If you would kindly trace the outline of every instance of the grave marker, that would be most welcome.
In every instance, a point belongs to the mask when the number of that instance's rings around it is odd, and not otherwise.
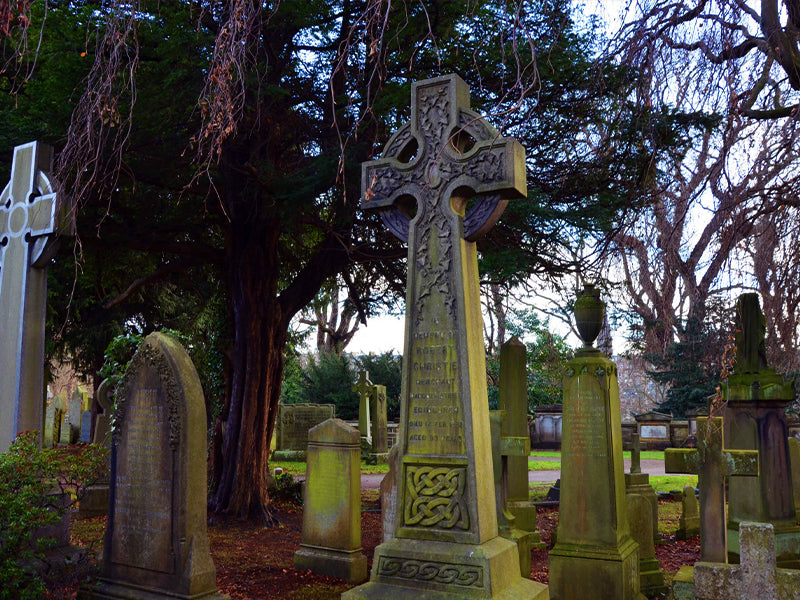
[[[305,460],[305,454],[308,441],[308,431],[315,426],[335,416],[335,406],[331,404],[279,404],[275,435],[276,443],[276,449],[272,457],[276,460]]]
[[[556,543],[549,555],[550,596],[558,600],[605,600],[612,598],[619,600],[642,599],[640,592],[638,546],[631,536],[627,517],[622,444],[622,433],[616,365],[592,345],[602,327],[605,307],[593,285],[587,284],[575,302],[575,319],[584,345],[568,363],[564,381],[562,460],[559,518]]]
[[[698,502],[695,493],[695,489],[691,486],[685,486],[681,500],[682,504],[682,511],[679,520],[679,525],[676,534],[676,538],[680,540],[684,540],[697,534],[700,533],[700,520]]]
[[[641,472],[640,453],[641,455],[639,433],[632,433],[631,465],[630,472],[624,474],[625,484],[627,494],[637,494],[643,497],[650,503],[652,516],[651,520],[653,528],[653,540],[658,539],[658,498],[656,493],[649,481],[649,474]]]
[[[665,472],[672,473],[697,474],[700,493],[700,515],[701,561],[726,563],[727,559],[727,540],[725,518],[725,477],[740,476],[758,476],[758,451],[725,450],[722,418],[698,417],[697,422],[697,449],[665,449]]]
[[[298,569],[308,569],[316,573],[340,578],[352,583],[361,583],[367,579],[367,560],[362,551],[361,541],[360,480],[360,432],[339,419],[330,419],[310,429],[309,434],[301,548],[294,553],[294,566]]]
[[[199,379],[187,352],[172,338],[162,333],[151,333],[131,360],[119,392],[112,451],[111,500],[103,552],[102,572],[97,583],[84,589],[85,597],[101,600],[122,598],[222,600],[227,597],[217,592],[214,566],[210,556],[206,525],[206,493],[207,485],[205,404]]]
[[[366,459],[368,464],[385,464],[388,460],[388,436],[387,399],[386,386],[382,385],[373,385],[370,395],[370,405],[371,427],[372,440],[370,446],[370,451]]]
[[[639,546],[639,575],[641,592],[648,597],[664,594],[670,589],[665,585],[664,574],[655,555],[654,541],[652,534],[653,527],[651,506],[649,499],[637,494],[628,493],[627,498],[627,506],[628,518],[632,537]]]
[[[475,239],[491,228],[505,206],[507,197],[525,195],[524,151],[515,141],[504,138],[469,108],[469,89],[459,77],[451,75],[412,84],[411,121],[391,137],[380,160],[364,163],[362,174],[362,208],[379,210],[390,231],[408,243],[408,284],[400,432],[401,471],[398,480],[398,512],[396,537],[376,547],[370,582],[342,594],[345,600],[422,596],[426,598],[522,599],[547,598],[547,587],[520,577],[517,546],[498,535],[491,449]],[[466,203],[477,194],[477,204],[465,214]],[[407,208],[416,201],[416,215],[411,217]]]
[[[728,551],[731,562],[738,561],[738,545],[739,523],[743,521],[769,522],[773,525],[779,567],[800,568],[800,529],[797,525],[792,486],[785,408],[795,399],[794,385],[767,366],[764,344],[766,322],[760,308],[758,294],[741,294],[737,302],[736,353],[732,373],[723,389],[725,404],[725,434],[731,448],[757,450],[759,454],[759,477],[750,479],[738,479],[730,481],[728,512]]]
[[[359,430],[361,438],[366,440],[370,444],[372,439],[370,411],[370,397],[373,391],[374,384],[369,379],[369,373],[366,371],[360,371],[358,382],[351,387],[352,391],[359,393]]]
[[[55,187],[50,179],[53,152],[51,147],[38,141],[14,148],[10,181],[0,194],[0,355],[3,359],[0,363],[0,452],[7,451],[18,432],[26,430],[42,430],[44,389],[44,343],[46,303],[46,269],[56,250],[57,234],[69,234],[69,226],[58,223]]]
[[[788,445],[790,456],[791,475],[793,488],[793,498],[796,514],[800,515],[800,440],[791,436],[788,440]]]

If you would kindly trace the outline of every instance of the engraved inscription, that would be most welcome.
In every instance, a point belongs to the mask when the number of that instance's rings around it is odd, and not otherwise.
[[[667,427],[663,425],[641,425],[641,438],[646,439],[652,439],[667,440],[668,436]]]
[[[397,558],[389,556],[379,556],[378,575],[386,577],[396,577],[409,580],[426,581],[433,581],[439,583],[464,587],[480,588],[484,587],[484,579],[483,568],[478,565],[455,564],[430,561],[425,562],[409,559]]]
[[[569,444],[562,449],[567,454],[603,458],[607,456],[607,448],[605,430],[605,422],[606,412],[603,405],[597,405],[596,390],[580,388],[577,401],[567,403],[563,409],[563,421],[569,424]]]
[[[445,529],[456,528],[469,529],[469,513],[465,496],[466,480],[466,468],[419,466],[406,466],[406,497],[404,515],[404,525],[409,526],[435,527]]]
[[[117,469],[112,540],[112,556],[114,562],[160,572],[172,572],[171,552],[172,516],[172,450],[170,446],[169,410],[158,389],[140,389],[135,391],[128,405],[117,454]]]
[[[454,331],[421,331],[414,334],[411,356],[409,405],[407,425],[408,453],[464,455],[464,427],[458,383],[459,363],[457,359]]]

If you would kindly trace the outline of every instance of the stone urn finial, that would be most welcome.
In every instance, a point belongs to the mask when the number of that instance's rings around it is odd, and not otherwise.
[[[585,283],[584,288],[578,295],[574,307],[574,312],[577,328],[586,348],[591,348],[593,343],[598,336],[603,326],[605,309],[605,305],[600,298],[600,291],[596,288],[594,284]]]

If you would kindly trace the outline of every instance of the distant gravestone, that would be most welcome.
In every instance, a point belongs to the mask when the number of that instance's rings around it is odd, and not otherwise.
[[[98,407],[98,413],[95,420],[93,443],[105,445],[110,448],[111,419],[113,408],[113,400],[109,382],[106,378],[97,388],[96,399]]]
[[[69,404],[66,417],[71,426],[71,430],[70,443],[74,443],[78,441],[81,435],[82,415],[85,410],[84,406],[86,402],[85,397],[87,394],[83,388],[77,386],[72,395]]]
[[[48,448],[52,448],[58,443],[61,429],[61,422],[63,415],[60,398],[56,396],[46,410],[45,415],[43,439],[43,447]]]
[[[642,598],[640,592],[638,546],[631,536],[627,516],[622,445],[622,433],[616,365],[592,345],[602,327],[605,307],[593,285],[587,284],[575,303],[575,320],[585,345],[567,365],[563,388],[564,392],[560,503],[557,541],[549,555],[550,597],[565,600],[576,598],[586,600],[633,600]]]
[[[119,392],[112,452],[111,502],[103,551],[103,563],[100,578],[93,586],[84,589],[90,599],[103,600],[111,598],[184,599],[221,600],[226,597],[217,592],[206,527],[206,491],[207,487],[205,402],[197,374],[187,353],[173,338],[161,333],[149,334],[130,363]]]
[[[91,443],[91,429],[92,415],[91,410],[84,410],[81,416],[81,421],[80,434],[79,441],[83,443]]]
[[[679,525],[676,534],[676,538],[680,540],[684,540],[697,534],[700,533],[700,520],[698,502],[695,493],[695,489],[691,486],[686,486],[683,491],[682,500],[682,511],[679,520]]]
[[[360,482],[360,432],[339,419],[330,419],[310,429],[309,433],[301,547],[294,555],[294,564],[296,569],[308,569],[315,573],[339,578],[351,583],[361,583],[367,579],[367,560],[362,551],[361,541]]]
[[[658,498],[656,493],[649,481],[649,474],[641,472],[641,468],[640,455],[641,455],[639,434],[633,432],[632,436],[631,465],[630,472],[624,474],[626,491],[627,494],[637,494],[643,497],[650,503],[652,516],[651,520],[653,528],[653,540],[658,539]]]
[[[499,409],[506,412],[502,433],[504,437],[530,438],[527,421],[528,406],[527,389],[527,370],[526,349],[523,343],[515,336],[502,345],[500,352]],[[507,487],[506,508],[515,516],[515,526],[522,530],[536,533],[534,543],[541,542],[536,525],[536,506],[530,500],[528,473],[528,455],[507,457]]]
[[[637,494],[628,493],[626,499],[629,524],[632,538],[639,544],[639,568],[640,590],[647,598],[666,593],[669,589],[665,584],[664,574],[655,555],[654,541],[652,534],[652,513],[649,499]]]
[[[370,397],[371,432],[372,436],[371,453],[374,455],[385,455],[388,451],[388,429],[387,406],[387,397],[386,386],[382,385],[374,385]],[[376,462],[385,462],[385,456],[382,460],[376,460]]]
[[[47,268],[56,250],[57,234],[70,232],[58,217],[55,185],[49,180],[53,153],[51,146],[36,141],[14,148],[10,181],[0,194],[0,357],[0,438],[0,452],[5,452],[19,432],[26,430],[43,431],[44,357]]]
[[[737,301],[735,334],[736,352],[733,369],[723,389],[725,404],[724,420],[725,434],[731,448],[757,450],[759,454],[759,474],[758,478],[736,479],[730,481],[728,512],[728,552],[730,562],[738,562],[739,523],[744,521],[767,522],[773,524],[778,565],[787,568],[800,568],[800,528],[797,523],[792,486],[785,408],[795,399],[794,384],[767,366],[764,344],[766,331],[765,318],[760,308],[758,294],[750,293],[741,295]]]
[[[727,562],[727,538],[725,522],[726,503],[725,478],[736,476],[757,476],[759,468],[757,451],[730,450],[725,448],[722,418],[698,417],[697,422],[697,448],[693,450],[685,449],[665,449],[665,473],[697,474],[700,494],[700,520],[701,562]]]
[[[312,428],[330,418],[335,417],[335,408],[333,404],[279,404],[279,409],[275,434],[276,440],[275,458],[279,460],[304,460],[306,448],[308,441],[308,431]]]
[[[481,321],[477,255],[474,241],[494,225],[509,197],[525,196],[524,150],[513,140],[506,139],[468,108],[469,89],[459,77],[451,75],[413,83],[411,118],[387,143],[381,160],[362,164],[362,208],[379,210],[390,231],[408,243],[408,281],[400,433],[401,472],[398,480],[396,537],[376,547],[370,582],[343,593],[343,600],[383,598],[470,599],[546,599],[547,587],[520,577],[517,546],[498,535],[486,387],[485,354]],[[407,209],[410,196],[416,201],[416,215],[411,221]],[[467,203],[475,197],[475,203],[467,210]]]
[[[371,428],[372,424],[370,416],[370,398],[373,391],[374,385],[369,379],[369,373],[366,371],[360,371],[357,383],[353,385],[351,389],[359,394],[359,430],[361,438],[367,440],[367,444],[371,444],[372,433]]]

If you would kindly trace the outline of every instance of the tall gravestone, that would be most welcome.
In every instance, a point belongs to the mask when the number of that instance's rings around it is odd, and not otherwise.
[[[644,498],[649,502],[651,509],[653,533],[653,540],[658,539],[658,499],[655,490],[651,485],[649,479],[649,474],[641,472],[641,447],[638,433],[632,433],[631,465],[630,472],[624,474],[625,484],[627,494],[638,494]]]
[[[413,83],[411,118],[387,143],[382,159],[362,165],[362,209],[378,209],[391,232],[408,242],[408,285],[401,407],[400,471],[397,490],[397,526],[394,538],[376,547],[370,582],[344,593],[342,599],[438,598],[525,599],[548,597],[546,586],[521,578],[516,545],[498,535],[493,475],[475,240],[495,223],[509,198],[525,195],[524,150],[513,140],[506,139],[469,108],[469,89],[459,77],[452,75]],[[466,212],[467,202],[477,195],[476,204]],[[413,217],[408,210],[415,202],[417,210]]]
[[[294,566],[298,569],[308,569],[316,573],[340,578],[352,583],[361,583],[367,579],[367,560],[362,551],[361,538],[360,432],[339,419],[330,419],[312,428],[309,432],[301,546],[294,554]]]
[[[386,386],[374,384],[371,389],[369,402],[370,406],[371,429],[372,439],[369,447],[370,449],[366,459],[368,464],[385,464],[388,460],[388,438],[387,397]]]
[[[172,338],[160,332],[148,335],[132,360],[119,391],[112,451],[111,497],[100,579],[91,587],[83,588],[83,597],[98,600],[143,598],[148,600],[185,599],[221,600],[226,597],[217,592],[214,566],[210,556],[206,525],[206,493],[207,485],[205,404],[199,379],[187,352]]]
[[[372,424],[370,413],[370,399],[374,385],[369,379],[369,373],[366,371],[360,371],[357,383],[353,385],[351,389],[359,394],[359,430],[361,438],[366,441],[367,444],[371,444],[372,434],[371,428]]]
[[[55,185],[50,180],[53,152],[50,146],[36,141],[14,148],[11,179],[0,194],[0,357],[0,438],[0,452],[7,451],[18,432],[25,430],[42,430],[44,395],[44,341],[46,306],[46,269],[55,252],[58,233],[69,233],[69,227],[61,224],[58,218]]]
[[[630,534],[626,508],[620,410],[616,365],[592,345],[603,324],[604,306],[595,287],[587,284],[575,304],[576,323],[585,345],[568,364],[564,382],[562,457],[559,520],[556,544],[549,554],[550,596],[553,600],[605,600],[611,598],[626,600],[644,598],[640,593],[638,546]]]
[[[513,337],[501,346],[500,355],[499,408],[506,412],[503,435],[507,436],[522,437],[529,437],[527,418],[528,411],[526,347],[517,337]],[[536,506],[530,500],[528,473],[528,456],[507,456],[507,488],[506,507],[515,517],[515,526],[523,530],[536,532]]]
[[[785,407],[795,399],[794,385],[767,366],[764,346],[765,330],[765,319],[761,311],[757,294],[751,293],[739,296],[736,309],[737,320],[735,336],[736,352],[733,370],[723,391],[726,402],[724,418],[725,434],[731,448],[759,450],[759,474],[758,478],[736,479],[730,481],[728,516],[728,545],[729,561],[738,562],[739,524],[744,521],[766,522],[773,524],[778,566],[788,568],[800,568],[800,527],[797,526],[793,495]]]

